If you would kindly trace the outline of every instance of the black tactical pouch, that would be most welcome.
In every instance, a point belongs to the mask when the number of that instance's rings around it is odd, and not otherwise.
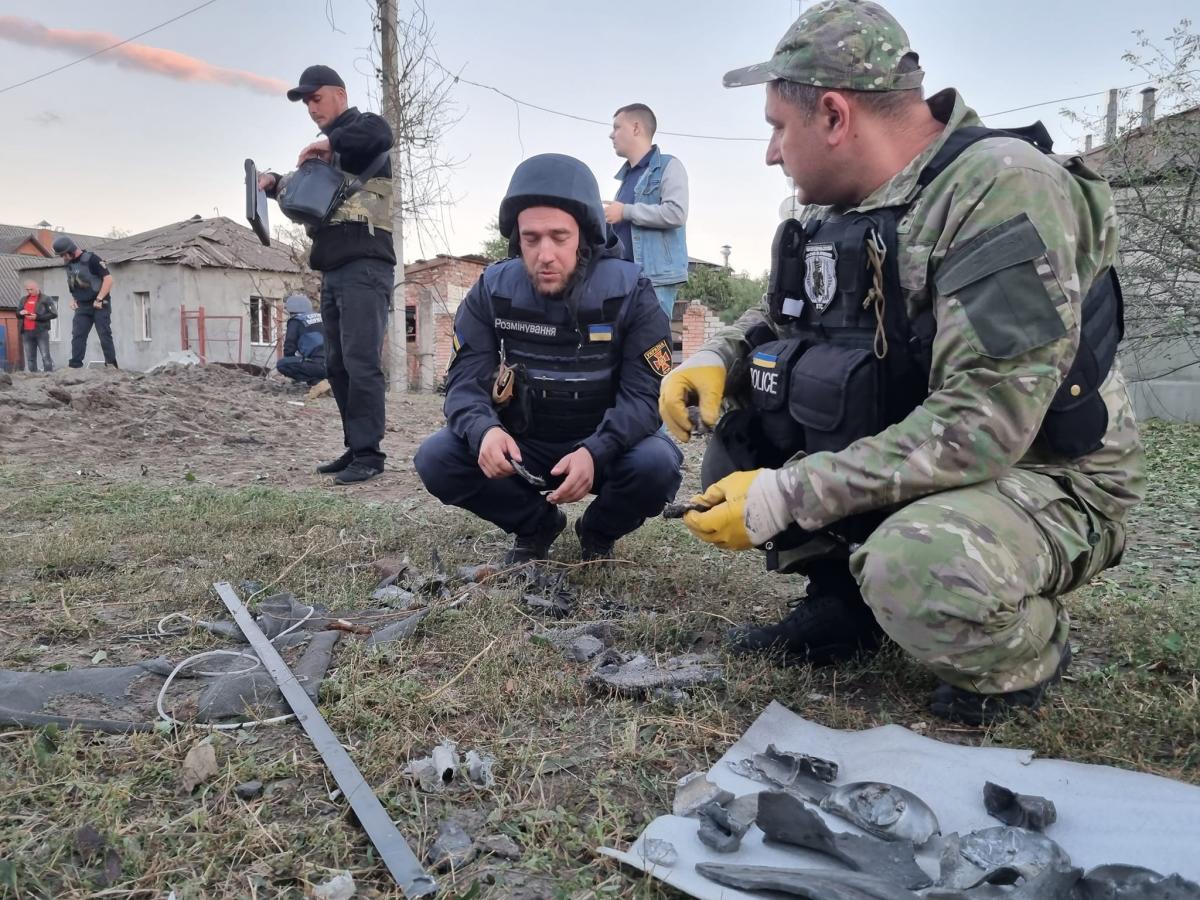
[[[747,377],[750,383],[750,401],[759,414],[763,436],[776,448],[793,454],[804,447],[803,428],[792,416],[789,410],[789,395],[792,391],[791,385],[792,373],[804,350],[803,344],[796,340],[778,340],[765,343],[755,348],[749,356]]]
[[[319,159],[308,159],[288,177],[278,192],[276,199],[281,211],[291,220],[311,230],[325,225],[345,200],[360,190],[367,181],[380,171],[390,155],[386,151],[375,158],[359,176],[351,177],[337,167]]]
[[[772,259],[766,299],[769,314],[774,322],[781,324],[799,317],[804,307],[804,259],[807,236],[805,229],[797,220],[789,218],[783,221],[777,229],[772,245]]]
[[[291,176],[277,194],[277,201],[281,211],[291,220],[311,229],[323,226],[346,198],[346,175],[323,160],[308,159]]]
[[[881,369],[872,351],[819,343],[801,356],[792,373],[789,403],[790,416],[803,425],[803,446],[808,453],[827,451],[837,452],[859,439],[875,434],[882,419],[880,375]]]

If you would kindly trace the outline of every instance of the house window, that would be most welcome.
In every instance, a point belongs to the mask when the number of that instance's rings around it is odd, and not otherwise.
[[[250,342],[255,345],[272,345],[276,343],[277,328],[276,315],[277,301],[270,298],[250,297]]]
[[[150,292],[134,292],[134,297],[136,313],[139,324],[139,341],[151,341],[152,334]]]

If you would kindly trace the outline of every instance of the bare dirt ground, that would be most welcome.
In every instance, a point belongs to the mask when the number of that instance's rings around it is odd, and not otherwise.
[[[588,667],[529,637],[548,624],[523,605],[522,588],[488,583],[463,606],[434,608],[414,638],[374,653],[344,638],[320,692],[320,708],[411,845],[423,855],[440,820],[452,819],[479,840],[509,839],[512,859],[491,850],[442,878],[443,896],[543,898],[676,897],[671,890],[631,875],[596,854],[597,846],[627,846],[646,822],[669,809],[677,778],[711,765],[773,698],[829,727],[862,728],[889,722],[959,743],[1029,747],[1041,756],[1104,763],[1200,782],[1200,639],[1200,428],[1149,423],[1144,430],[1150,461],[1147,501],[1133,515],[1125,560],[1068,599],[1077,658],[1065,683],[1042,710],[984,731],[932,721],[924,704],[934,680],[896,650],[822,670],[726,655],[719,634],[733,621],[776,619],[803,580],[765,576],[756,554],[727,554],[699,544],[676,522],[654,520],[617,545],[620,561],[601,571],[581,565],[571,531],[556,544],[554,559],[577,593],[576,607],[559,625],[608,620],[620,648],[657,658],[703,650],[715,652],[723,679],[681,703],[628,698],[587,687]],[[389,397],[386,474],[364,485],[340,489],[312,469],[342,449],[333,399],[306,400],[303,389],[213,365],[152,374],[74,371],[0,379],[0,669],[34,672],[170,658],[229,644],[198,629],[157,636],[153,624],[171,611],[215,618],[225,613],[211,588],[213,581],[253,579],[336,609],[361,609],[378,581],[372,562],[405,556],[420,573],[478,562],[502,551],[503,534],[426,496],[410,465],[419,441],[442,424],[440,396]],[[212,739],[219,773],[189,791],[178,785],[186,758],[205,734],[191,727],[124,736],[29,728],[0,730],[0,897],[301,897],[338,870],[350,870],[363,897],[399,896],[386,871],[335,795],[327,771],[297,726],[283,726]],[[445,738],[496,755],[496,785],[426,792],[400,771]],[[701,446],[686,446],[684,492],[695,488]],[[260,799],[240,800],[234,787],[252,779],[266,785]]]
[[[49,473],[91,473],[119,479],[144,478],[158,482],[174,482],[191,474],[196,481],[222,487],[257,484],[298,490],[329,485],[331,479],[315,474],[314,465],[342,453],[341,427],[332,395],[306,400],[306,389],[278,379],[218,366],[178,366],[151,375],[98,369],[63,369],[47,374],[16,374],[9,390],[0,389],[0,436],[7,457],[29,463]],[[387,475],[352,490],[358,495],[382,501],[408,496],[420,486],[410,462],[422,438],[442,425],[439,396],[388,395]]]

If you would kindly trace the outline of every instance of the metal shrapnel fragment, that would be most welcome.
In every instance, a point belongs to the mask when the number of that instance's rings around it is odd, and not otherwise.
[[[890,882],[912,890],[929,886],[933,881],[916,862],[914,844],[910,841],[883,841],[876,838],[833,832],[824,822],[818,813],[792,794],[782,791],[765,791],[759,795],[757,824],[768,840],[783,842],[819,852],[837,859],[852,869],[878,876]]]
[[[908,840],[920,847],[934,835],[940,833],[940,825],[932,809],[914,794],[898,786],[877,782],[858,782],[837,787],[820,801],[821,808],[851,822],[869,833],[886,840]]]
[[[812,868],[804,869],[713,863],[698,863],[695,869],[703,876],[724,885],[744,890],[778,891],[816,900],[918,900],[918,895],[878,877],[864,873]]]
[[[508,461],[516,473],[518,475],[534,487],[541,489],[548,487],[545,479],[532,473],[519,461],[508,457]]]
[[[670,503],[665,506],[661,514],[664,519],[681,519],[686,513],[694,511],[700,512],[707,511],[710,507],[706,504],[691,500],[686,501],[675,501]]]
[[[989,781],[985,783],[983,795],[985,807],[989,814],[1007,825],[1039,831],[1043,831],[1057,820],[1056,807],[1053,802],[1040,796],[1019,794],[1009,789]]]

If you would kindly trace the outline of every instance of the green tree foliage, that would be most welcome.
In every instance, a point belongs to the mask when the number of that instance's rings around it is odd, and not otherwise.
[[[493,219],[488,226],[489,237],[481,247],[479,253],[492,260],[503,260],[509,258],[509,241],[501,236],[499,230],[498,219]]]
[[[681,288],[680,295],[685,301],[698,300],[717,313],[724,322],[732,322],[748,309],[759,304],[767,285],[767,273],[755,278],[746,272],[734,273],[731,269],[720,267],[698,266],[689,273],[689,281]]]

